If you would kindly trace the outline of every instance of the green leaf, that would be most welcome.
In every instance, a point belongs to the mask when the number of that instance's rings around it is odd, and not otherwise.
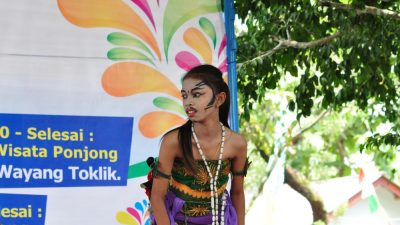
[[[154,64],[153,60],[149,59],[147,56],[140,52],[139,51],[127,48],[114,48],[109,51],[108,50],[107,57],[110,59],[115,61],[128,60],[139,60],[146,61],[153,65],[155,65]]]
[[[144,42],[130,35],[124,33],[118,32],[112,32],[114,33],[110,33],[107,37],[107,40],[111,43],[117,45],[131,47],[137,48],[147,53],[154,59],[155,59],[155,57],[153,53],[151,51],[144,43]]]

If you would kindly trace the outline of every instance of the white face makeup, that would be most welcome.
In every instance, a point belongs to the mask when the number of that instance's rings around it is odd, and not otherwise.
[[[183,105],[188,116],[192,121],[198,121],[202,120],[217,109],[214,98],[213,90],[201,80],[192,78],[188,78],[183,81],[183,87],[181,91],[183,101]]]

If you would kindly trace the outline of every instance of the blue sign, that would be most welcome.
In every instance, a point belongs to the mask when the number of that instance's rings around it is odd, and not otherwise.
[[[45,224],[46,208],[46,203],[47,197],[43,195],[32,195],[10,194],[0,194],[0,225],[19,225],[26,224],[43,225]]]
[[[68,187],[91,186],[125,186],[127,182],[133,124],[133,118],[125,117],[66,116],[15,114],[0,114],[0,187],[4,188],[33,187]]]

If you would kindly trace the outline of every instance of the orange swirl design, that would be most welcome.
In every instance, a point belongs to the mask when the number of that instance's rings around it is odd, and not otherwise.
[[[144,136],[150,138],[155,138],[161,135],[166,131],[176,126],[183,124],[186,120],[182,118],[183,117],[170,113],[161,111],[157,111],[155,112],[151,112],[146,114],[142,117],[141,118],[139,122],[139,128]]]
[[[58,0],[58,7],[65,18],[70,22],[78,26],[88,28],[101,27],[114,28],[127,31],[137,36],[147,43],[155,52],[161,61],[161,53],[156,40],[153,34],[140,16],[121,0],[100,0],[102,1],[94,0]]]
[[[135,62],[119,62],[121,63],[116,63],[107,68],[103,75],[102,82],[103,87],[105,91],[109,94],[113,96],[119,97],[123,97],[145,92],[155,92],[164,93],[175,97],[179,99],[181,98],[181,94],[176,86],[165,75],[161,73],[157,70],[153,68],[143,64]]]

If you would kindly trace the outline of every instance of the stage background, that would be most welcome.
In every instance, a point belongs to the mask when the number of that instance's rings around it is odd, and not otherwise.
[[[227,74],[227,42],[221,2],[217,0],[171,0],[167,1],[151,0],[100,0],[60,0],[56,1],[40,0],[33,1],[3,0],[0,4],[0,80],[0,210],[0,222],[4,224],[94,224],[99,225],[104,224],[149,224],[149,217],[145,210],[148,201],[139,184],[145,181],[148,168],[143,161],[149,156],[157,156],[160,137],[166,131],[183,123],[186,119],[180,100],[181,77],[192,66],[202,63],[214,64]]]

